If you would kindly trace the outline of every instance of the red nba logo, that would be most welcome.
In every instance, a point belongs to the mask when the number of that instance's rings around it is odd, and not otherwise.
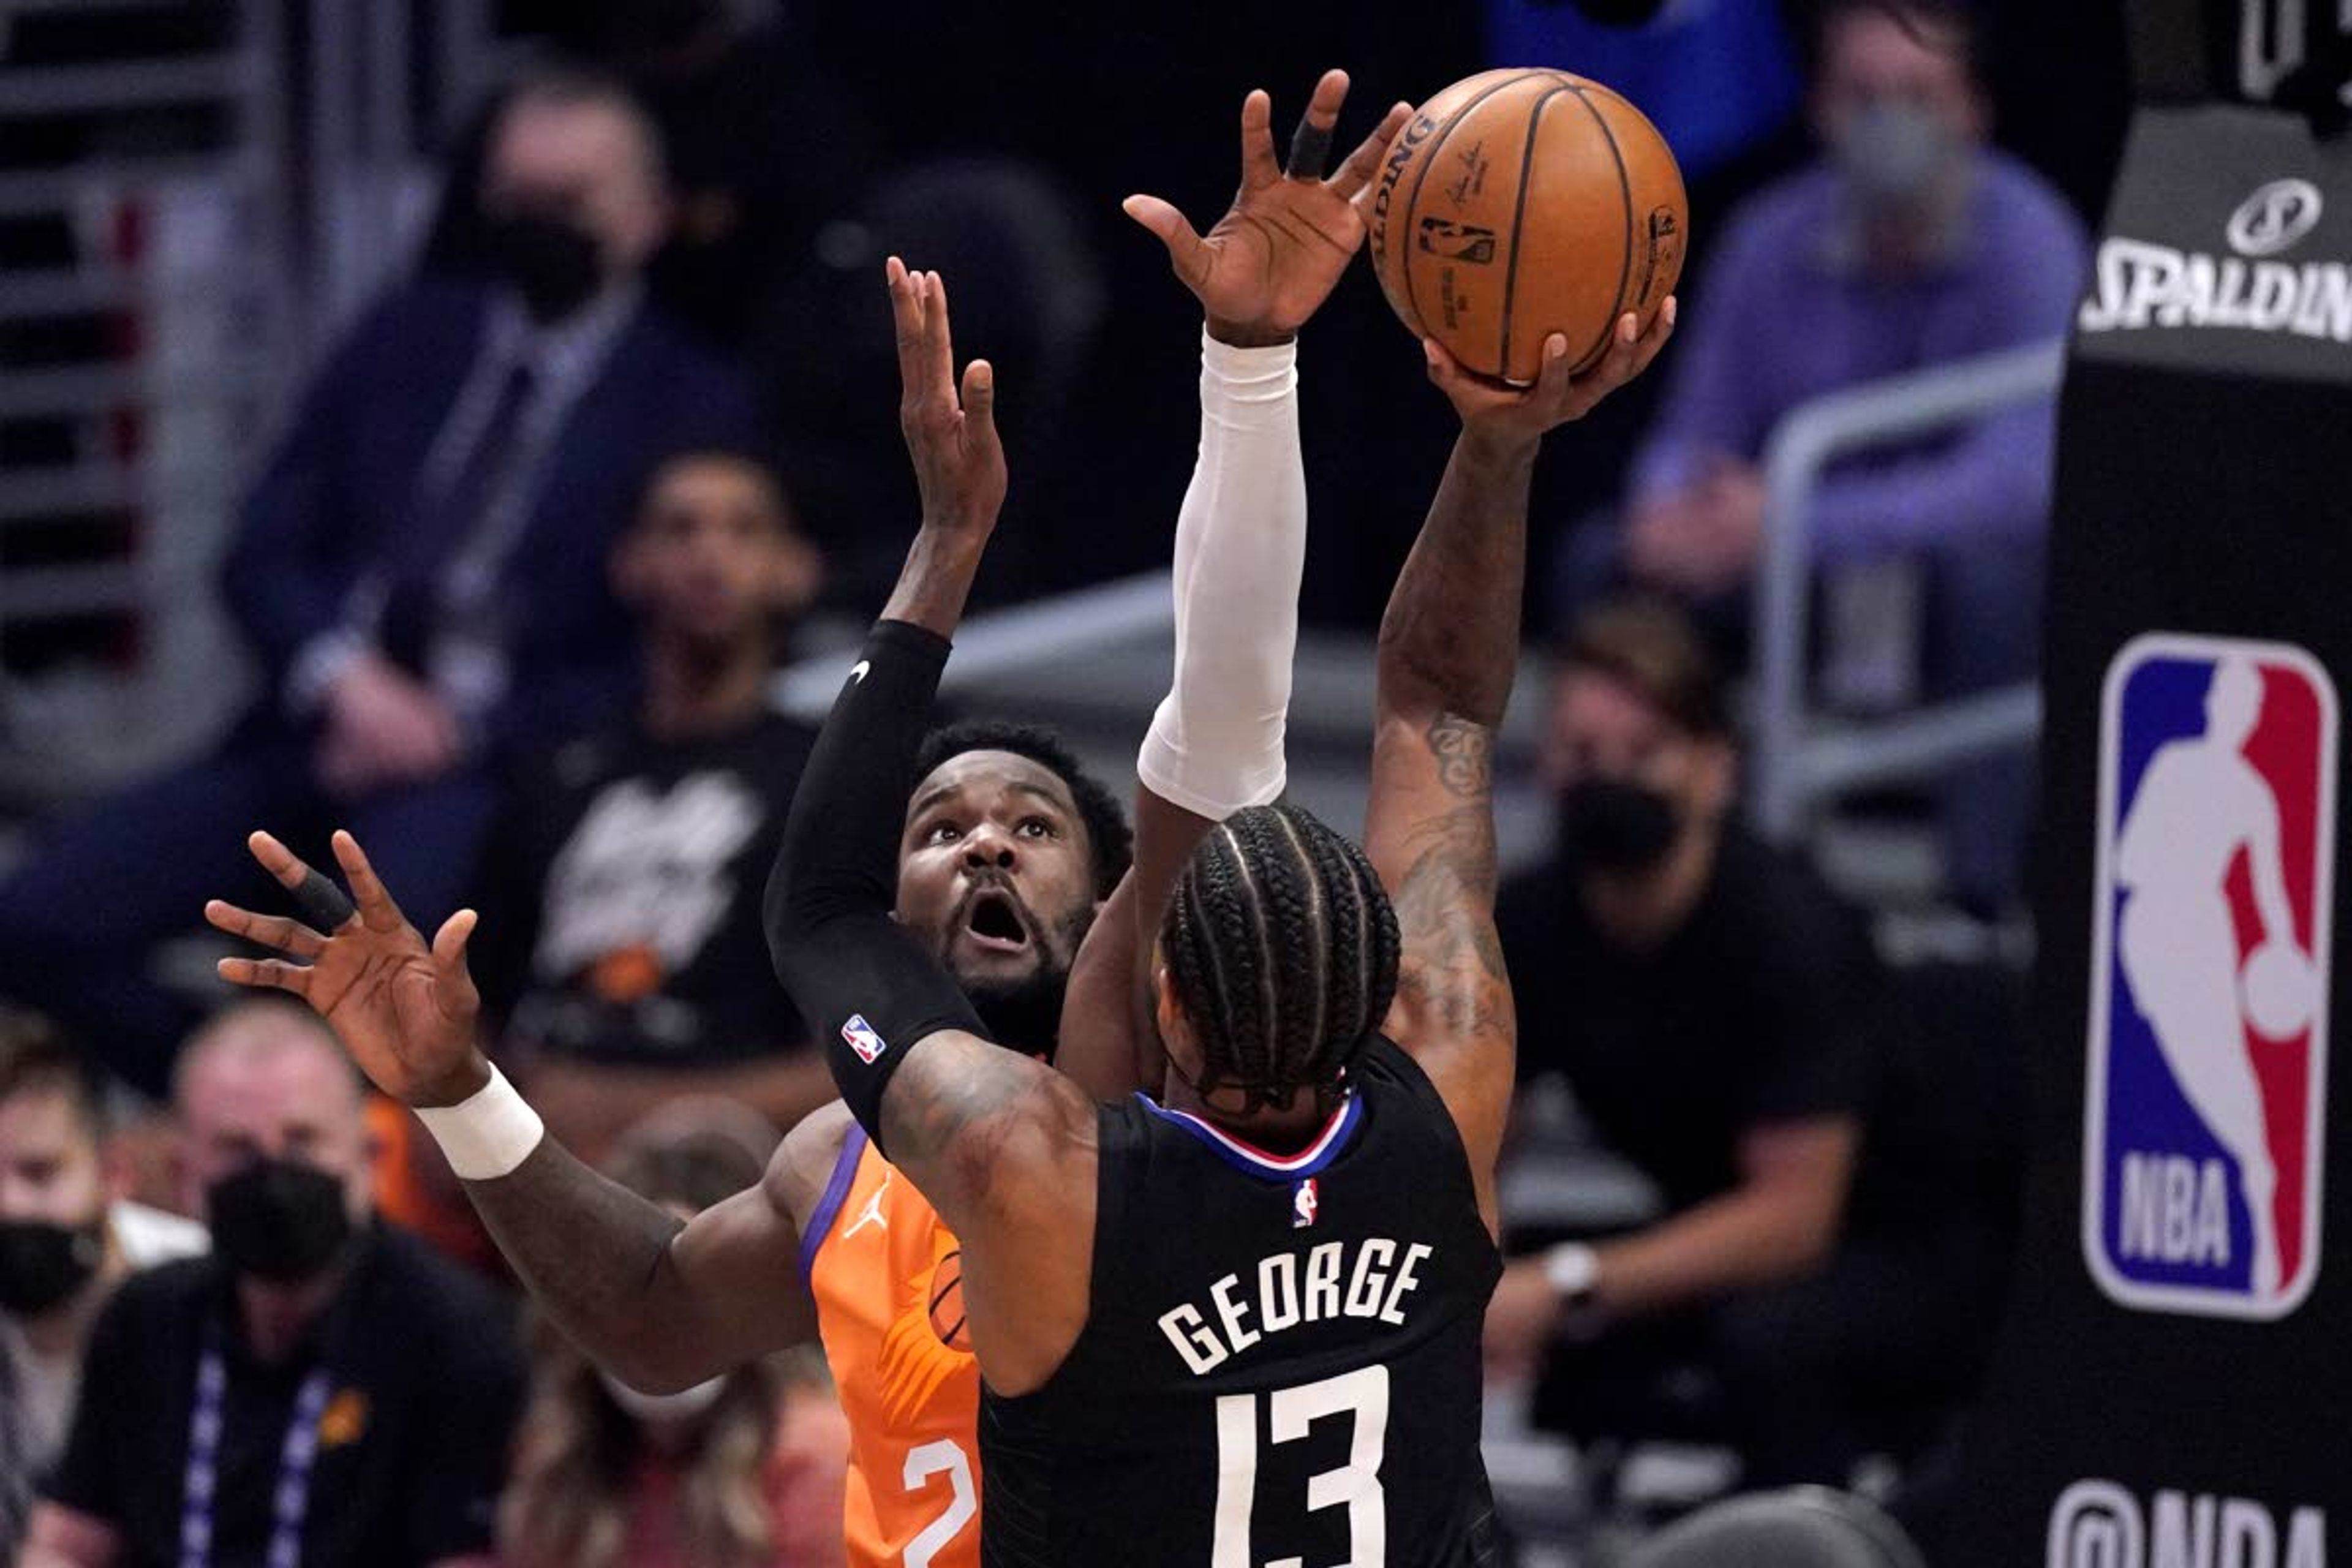
[[[2319,1268],[2337,711],[2332,681],[2309,654],[2285,645],[2161,635],[2134,639],[2112,663],[2105,684],[2086,1093],[2083,1237],[2087,1263],[2106,1295],[2135,1309],[2271,1320],[2295,1310]]]

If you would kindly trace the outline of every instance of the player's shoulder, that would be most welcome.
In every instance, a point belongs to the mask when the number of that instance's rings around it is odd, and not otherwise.
[[[807,1114],[784,1136],[772,1157],[761,1184],[769,1198],[803,1230],[822,1202],[840,1162],[855,1121],[845,1102],[834,1100]]]

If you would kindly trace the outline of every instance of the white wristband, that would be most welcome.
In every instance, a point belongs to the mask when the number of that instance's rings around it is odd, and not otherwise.
[[[544,1137],[543,1121],[493,1064],[488,1084],[456,1106],[415,1109],[416,1116],[444,1151],[454,1174],[466,1181],[490,1180],[509,1175],[529,1157]]]

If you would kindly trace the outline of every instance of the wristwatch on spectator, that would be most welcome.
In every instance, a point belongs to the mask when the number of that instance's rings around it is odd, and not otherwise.
[[[1595,1248],[1582,1242],[1567,1241],[1551,1247],[1544,1257],[1544,1276],[1568,1312],[1573,1315],[1591,1306],[1598,1284],[1599,1262]]]

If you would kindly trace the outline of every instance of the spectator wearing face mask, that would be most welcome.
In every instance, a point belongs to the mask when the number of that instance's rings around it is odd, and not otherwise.
[[[1765,445],[1780,420],[1804,403],[1854,385],[2064,334],[2084,275],[2088,245],[2080,221],[2040,176],[1989,146],[1990,106],[1976,68],[1979,39],[1970,10],[1958,0],[1828,0],[1815,28],[1810,118],[1824,155],[1755,196],[1732,216],[1683,325],[1660,415],[1635,458],[1623,527],[1588,527],[1559,555],[1564,615],[1625,583],[1681,600],[1734,643],[1744,634],[1748,596],[1762,549]],[[1811,500],[1811,550],[1824,584],[1834,695],[1850,706],[1880,708],[1982,689],[2033,673],[2054,428],[2053,405],[2045,399],[2011,406],[1922,438],[1859,453],[1832,466]],[[2021,769],[1999,763],[1958,771],[1945,792],[1946,844],[1951,884],[1965,904],[1997,905],[2012,890],[2026,806]]]
[[[362,834],[424,919],[456,908],[495,805],[498,764],[614,719],[636,679],[635,644],[605,569],[634,499],[660,461],[682,449],[745,443],[758,432],[738,378],[685,340],[646,305],[642,272],[669,224],[661,148],[650,122],[618,85],[569,70],[531,76],[512,92],[495,124],[477,195],[489,234],[489,277],[429,276],[396,290],[362,320],[326,364],[251,494],[222,580],[227,605],[260,658],[266,685],[254,710],[215,753],[60,826],[0,889],[0,994],[42,1008],[99,1048],[121,1077],[160,1098],[194,1008],[153,979],[149,950],[186,924],[205,896],[254,876],[239,840],[256,823],[296,824],[296,843],[345,825]]]
[[[124,1172],[107,1156],[105,1109],[90,1066],[52,1028],[33,1019],[0,1023],[0,1562],[14,1563],[37,1481],[58,1458],[79,1389],[84,1349],[94,1320],[113,1289],[131,1271],[205,1250],[202,1226],[123,1198]]]
[[[601,1370],[543,1319],[532,1327],[530,1392],[511,1480],[500,1509],[501,1563],[505,1568],[821,1568],[846,1561],[841,1538],[849,1432],[818,1355],[803,1352],[762,1358],[675,1394],[646,1395]],[[607,1169],[613,1179],[685,1220],[759,1184],[776,1135],[757,1115],[729,1100],[676,1100],[625,1136]]]
[[[341,1568],[465,1563],[487,1567],[495,1507],[522,1385],[509,1304],[370,1214],[368,1147],[358,1080],[334,1037],[306,1011],[261,1002],[231,1007],[189,1041],[176,1076],[186,1201],[208,1218],[214,1253],[136,1274],[116,1289],[92,1330],[71,1436],[34,1514],[23,1563],[28,1568],[146,1568],[154,1564],[332,1563]]]
[[[1538,1421],[1586,1437],[1604,1435],[1668,1368],[1695,1360],[1722,1374],[1751,1479],[1844,1479],[1821,1471],[1821,1447],[1788,1432],[1827,1396],[1822,1385],[1790,1398],[1788,1384],[1821,1373],[1748,1329],[1773,1318],[1782,1292],[1824,1268],[1837,1245],[1877,1049],[1879,978],[1864,932],[1805,868],[1753,837],[1734,817],[1737,761],[1723,697],[1695,632],[1675,611],[1631,603],[1592,611],[1570,632],[1552,693],[1543,765],[1560,810],[1555,858],[1502,888],[1497,926],[1517,992],[1522,1076],[1559,1073],[1601,1138],[1660,1189],[1664,1215],[1633,1234],[1571,1243],[1509,1265],[1489,1315],[1486,1350],[1495,1373],[1518,1376],[1549,1361],[1534,1405]]]

